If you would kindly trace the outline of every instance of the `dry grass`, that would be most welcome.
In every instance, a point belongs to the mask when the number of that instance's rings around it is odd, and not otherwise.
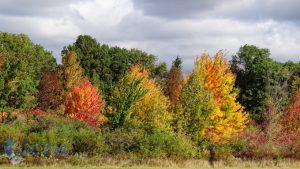
[[[71,159],[59,160],[59,161],[51,159],[51,160],[40,162],[35,164],[35,166],[31,163],[24,163],[18,166],[12,166],[8,165],[0,166],[1,169],[37,169],[41,168],[50,169],[110,169],[115,169],[119,168],[126,169],[166,169],[170,168],[195,169],[203,169],[212,168],[207,161],[203,160],[188,160],[179,162],[175,162],[170,160],[145,160],[140,162],[129,160],[122,160],[98,158],[93,158],[88,160],[86,159]],[[287,169],[300,169],[300,161],[285,160],[275,161],[242,161],[237,159],[233,160],[216,162],[215,168],[242,169],[274,168]]]

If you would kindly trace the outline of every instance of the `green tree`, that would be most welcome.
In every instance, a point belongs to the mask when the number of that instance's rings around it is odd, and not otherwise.
[[[111,47],[105,44],[100,45],[96,40],[96,39],[88,35],[80,35],[74,43],[64,48],[64,52],[67,51],[75,51],[82,66],[84,75],[88,77],[94,85],[100,87],[103,95],[107,97],[106,99],[110,97],[114,89],[114,84],[119,83],[119,81],[125,74],[133,65],[138,64],[145,68],[152,70],[154,70],[156,57],[136,49],[129,50],[124,48],[116,47]]]
[[[240,92],[238,98],[239,102],[244,106],[246,111],[249,112],[251,118],[258,122],[264,122],[264,106],[266,102],[268,96],[267,89],[269,81],[268,77],[270,72],[270,67],[271,59],[269,58],[270,54],[269,50],[262,48],[262,49],[252,45],[243,45],[239,50],[236,56],[233,57],[232,60],[231,70],[236,74],[236,78],[235,85],[239,88]]]
[[[160,63],[154,66],[154,67],[151,71],[150,76],[151,78],[155,78],[157,83],[158,83],[161,88],[164,89],[166,88],[166,80],[168,72],[167,70],[167,66],[165,62],[161,63]]]
[[[142,99],[144,95],[148,92],[147,90],[140,87],[140,82],[141,84],[142,79],[136,79],[129,81],[128,76],[127,74],[121,81],[120,83],[116,85],[112,95],[110,99],[110,106],[108,106],[107,111],[107,116],[109,120],[113,127],[114,128],[121,127],[125,125],[126,124],[130,123],[130,121],[134,104]]]
[[[231,63],[231,69],[237,76],[235,85],[240,89],[240,91],[238,99],[242,104],[247,112],[249,112],[252,119],[259,123],[265,122],[266,120],[270,118],[270,108],[274,111],[281,112],[287,107],[289,100],[291,94],[289,84],[291,81],[293,73],[297,71],[298,65],[295,63],[290,61],[283,63],[274,61],[270,58],[270,54],[268,49],[262,49],[252,45],[243,45],[240,49],[236,56],[233,56]]]
[[[289,89],[290,96],[293,95],[296,90],[300,88],[300,61],[298,64],[297,70],[295,70],[288,81]]]
[[[40,79],[46,69],[50,70],[54,70],[56,66],[55,59],[50,52],[46,51],[42,46],[35,44],[24,34],[12,34],[1,32],[0,35],[0,53],[1,67],[2,71],[0,73],[0,107],[5,108],[3,107],[24,108],[33,108],[36,103],[36,98],[37,88]]]

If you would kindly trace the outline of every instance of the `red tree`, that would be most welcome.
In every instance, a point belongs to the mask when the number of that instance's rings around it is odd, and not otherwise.
[[[287,132],[293,132],[300,133],[300,125],[299,127],[300,121],[300,87],[295,93],[293,97],[292,98],[291,103],[288,109],[288,111],[286,115],[283,119],[283,126],[285,126],[286,133]]]
[[[66,112],[69,117],[82,121],[84,121],[89,125],[93,127],[95,127],[100,124],[101,124],[106,121],[106,117],[101,113],[101,109],[105,106],[104,105],[102,98],[99,96],[97,88],[94,87],[87,78],[84,78],[81,83],[77,86],[73,87],[67,97],[65,102]]]
[[[58,107],[62,102],[62,96],[63,86],[60,78],[56,71],[46,71],[43,76],[41,80],[39,85],[38,100],[38,107],[44,110],[50,109],[54,109]]]

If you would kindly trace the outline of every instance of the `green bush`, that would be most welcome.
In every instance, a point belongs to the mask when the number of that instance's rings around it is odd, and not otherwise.
[[[113,155],[118,155],[122,157],[125,155],[125,157],[133,157],[141,159],[158,158],[170,158],[176,160],[191,158],[195,156],[196,152],[194,147],[191,141],[182,135],[176,135],[174,132],[161,130],[156,129],[152,131],[147,131],[142,128],[118,128],[118,129],[106,131],[104,135],[105,135],[105,141],[108,145],[110,154]]]

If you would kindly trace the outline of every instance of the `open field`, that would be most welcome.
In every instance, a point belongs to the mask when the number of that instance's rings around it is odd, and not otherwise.
[[[177,163],[165,160],[159,160],[149,161],[145,163],[139,164],[133,163],[129,161],[124,160],[116,162],[110,163],[113,161],[108,160],[107,163],[100,162],[99,164],[93,163],[88,164],[84,163],[76,165],[72,165],[65,163],[49,163],[42,165],[34,166],[26,164],[21,164],[20,166],[0,165],[0,169],[41,169],[39,168],[46,169],[174,169],[206,169],[213,168],[209,165],[207,161],[203,160],[192,160],[184,161]],[[285,160],[274,162],[276,161],[271,161],[233,161],[229,162],[221,161],[215,163],[215,168],[220,169],[226,168],[227,169],[262,169],[260,168],[269,169],[300,169],[300,162],[296,161]]]
[[[184,169],[203,169],[212,168],[210,167],[202,167],[188,168],[170,167],[141,167],[143,166],[137,167],[78,167],[70,166],[68,167],[0,167],[2,169],[41,169],[39,168],[46,169],[169,169],[173,168]],[[268,168],[272,169],[273,168],[290,169],[294,169],[299,168],[299,166],[291,167],[271,167],[266,166],[264,167],[216,167],[214,168],[218,168],[239,169],[259,169],[263,168],[268,169]]]

